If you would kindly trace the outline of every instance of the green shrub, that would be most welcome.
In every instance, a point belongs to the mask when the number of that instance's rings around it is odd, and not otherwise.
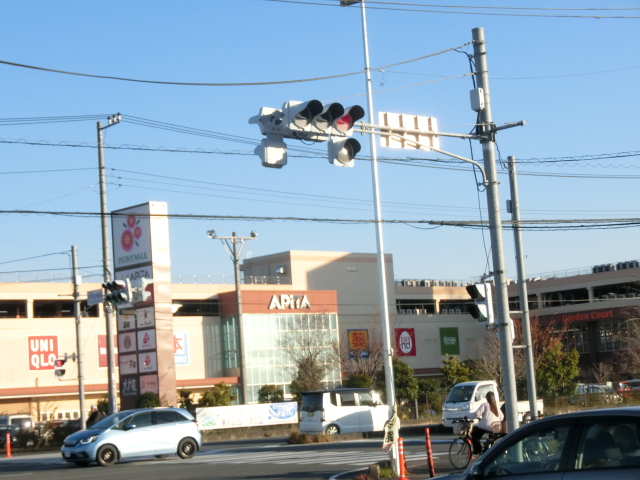
[[[136,408],[145,408],[160,407],[161,403],[159,398],[157,394],[151,392],[147,392],[142,394],[138,400],[136,404]]]

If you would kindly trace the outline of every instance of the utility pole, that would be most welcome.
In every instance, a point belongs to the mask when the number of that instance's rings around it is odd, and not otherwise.
[[[108,118],[108,125],[102,127],[101,122],[97,122],[98,151],[99,169],[100,197],[101,217],[102,248],[103,254],[103,282],[107,283],[111,281],[110,264],[110,258],[108,230],[108,219],[106,193],[106,183],[103,150],[103,136],[102,131],[120,122],[122,116],[118,114]],[[114,327],[114,309],[109,303],[104,304],[106,323],[106,338],[108,373],[108,413],[113,415],[117,410],[117,397],[115,373],[115,359],[113,337]]]
[[[83,373],[82,354],[81,329],[81,314],[79,294],[79,290],[80,278],[78,273],[77,254],[76,246],[72,246],[72,263],[74,310],[75,321],[76,325],[76,347],[78,378],[79,400],[81,427],[82,429],[86,424],[86,413],[85,406],[84,383]]]
[[[484,165],[487,177],[487,185],[486,189],[493,263],[493,273],[497,303],[496,320],[500,342],[500,350],[503,378],[503,387],[506,405],[506,418],[509,431],[515,430],[519,425],[517,407],[517,397],[512,345],[511,322],[509,311],[505,264],[504,260],[501,217],[500,217],[498,187],[494,146],[494,127],[491,109],[486,52],[486,47],[483,28],[474,28],[472,31],[474,58],[478,89],[482,89],[484,96],[484,108],[479,110],[477,130],[486,135],[480,141],[482,146]]]
[[[514,235],[516,254],[517,269],[521,316],[527,382],[530,410],[530,417],[534,420],[538,419],[536,385],[531,334],[527,287],[525,278],[524,257],[522,243],[522,237],[520,225],[520,215],[518,191],[516,172],[516,160],[514,156],[507,157],[508,162],[511,198],[511,211],[514,230]]]
[[[250,237],[238,237],[234,231],[230,237],[218,236],[214,230],[210,230],[207,235],[213,239],[220,239],[231,258],[234,264],[234,274],[235,280],[238,326],[238,356],[240,371],[240,385],[241,399],[240,404],[248,404],[247,383],[246,367],[243,342],[244,342],[242,316],[242,300],[240,280],[240,262],[241,256],[246,245],[246,241],[255,239],[259,235],[254,231],[251,232]]]

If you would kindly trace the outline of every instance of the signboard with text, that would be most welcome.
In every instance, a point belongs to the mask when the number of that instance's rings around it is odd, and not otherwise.
[[[245,427],[249,427],[259,425],[293,424],[298,422],[298,406],[296,402],[284,402],[280,403],[260,404],[214,407],[196,408],[196,418],[201,429],[205,430],[214,429]]]
[[[174,349],[175,365],[189,365],[188,333],[186,332],[174,332]]]
[[[395,328],[396,338],[396,347],[398,356],[416,356],[415,331],[413,328]]]
[[[349,344],[349,354],[350,358],[367,358],[369,355],[369,338],[367,329],[349,329],[347,332]]]
[[[29,370],[35,371],[44,370],[50,370],[54,369],[54,363],[58,356],[58,335],[47,335],[45,336],[29,336],[27,337],[29,357]]]
[[[460,355],[460,350],[458,328],[456,327],[450,327],[446,328],[439,328],[440,339],[441,355]]]

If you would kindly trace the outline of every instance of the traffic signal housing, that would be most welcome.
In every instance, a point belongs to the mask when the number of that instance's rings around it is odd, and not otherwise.
[[[471,315],[478,323],[480,325],[492,325],[495,321],[492,298],[491,284],[486,282],[470,285],[465,288],[476,304],[468,307],[468,311]]]
[[[328,150],[328,158],[330,163],[340,166],[353,166],[354,157],[361,149],[359,142],[354,139],[347,140],[346,137],[351,136],[355,122],[364,117],[365,111],[359,104],[345,108],[341,103],[334,102],[323,105],[319,100],[313,99],[305,102],[295,101],[289,101],[284,103],[281,110],[262,106],[258,115],[250,118],[248,123],[259,125],[260,131],[265,137],[253,152],[261,158],[263,166],[273,168],[282,168],[287,162],[287,148],[284,138],[315,142],[329,141]]]
[[[328,143],[328,159],[330,164],[343,167],[353,167],[355,157],[361,149],[360,143],[356,140],[352,138],[345,138],[332,136]]]
[[[117,308],[129,304],[131,300],[131,284],[129,279],[122,280],[116,280],[109,282],[103,283],[102,286],[108,292],[105,296],[105,302],[109,302]]]
[[[64,376],[66,372],[65,364],[67,360],[66,358],[59,358],[55,360],[54,361],[54,371],[56,378],[60,378]]]
[[[150,302],[153,297],[153,279],[147,278],[139,278],[131,281],[132,291],[132,297],[130,303],[134,305]]]

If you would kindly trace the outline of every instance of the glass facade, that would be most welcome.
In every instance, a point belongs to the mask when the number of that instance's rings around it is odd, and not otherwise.
[[[615,319],[597,322],[597,350],[600,352],[615,351],[623,349],[623,342],[628,336],[627,326],[625,320]]]
[[[296,359],[308,352],[312,352],[318,362],[326,366],[329,370],[322,381],[328,389],[340,385],[340,372],[339,363],[334,360],[332,347],[339,342],[337,314],[323,313],[270,313],[266,314],[243,314],[244,346],[247,380],[248,403],[258,402],[258,390],[265,385],[278,385],[288,394],[290,381],[297,371]],[[235,317],[222,317],[224,366],[237,366],[237,330]]]
[[[582,322],[580,323],[573,323],[569,324],[565,333],[566,345],[570,348],[575,348],[580,353],[589,353],[588,328],[588,323]]]

